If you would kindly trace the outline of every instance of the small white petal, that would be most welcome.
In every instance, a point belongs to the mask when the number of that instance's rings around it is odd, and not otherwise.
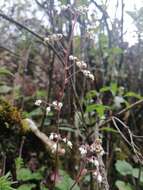
[[[114,103],[117,108],[121,108],[122,107],[121,104],[125,102],[124,98],[120,96],[115,96],[114,101]]]
[[[82,61],[81,63],[82,65],[82,69],[86,69],[87,68],[87,64],[86,63]]]
[[[67,142],[67,138],[63,138],[62,141],[66,143]]]
[[[94,80],[94,75],[90,73],[88,76],[91,80]]]
[[[97,177],[98,174],[97,171],[94,171],[93,174],[94,177]]]
[[[51,38],[48,37],[44,38],[44,42],[47,43],[51,42],[50,41],[50,39]]]
[[[67,145],[72,149],[72,145],[73,146],[71,141],[67,141]]]
[[[59,33],[58,35],[57,33],[57,37],[60,39],[64,38],[63,37],[63,35]]]
[[[62,102],[58,102],[58,107],[61,109],[63,105],[63,103]]]
[[[35,103],[36,106],[40,106],[42,102],[42,100],[38,99],[40,100],[36,100]]]
[[[77,61],[76,63],[77,67],[81,68],[82,65],[80,61]]]
[[[54,138],[54,133],[51,133],[49,137],[50,140],[53,140]]]
[[[87,153],[87,151],[85,147],[81,146],[80,148],[79,146],[79,150],[82,156],[86,155]]]
[[[53,101],[52,104],[52,105],[57,106],[57,101]]]
[[[57,149],[57,143],[56,143],[54,144],[53,145],[51,148],[52,148],[52,153],[55,153]]]
[[[72,55],[70,55],[69,58],[70,61],[73,61],[74,60],[74,56]]]
[[[98,160],[95,159],[93,163],[97,168],[99,165],[99,164]]]
[[[102,176],[99,174],[97,177],[97,180],[100,184],[102,181]]]
[[[99,154],[101,156],[103,156],[105,153],[103,149]]]
[[[51,107],[47,107],[46,110],[46,115],[48,115],[51,110]]]
[[[63,10],[67,9],[67,6],[65,5],[61,5],[61,9]]]

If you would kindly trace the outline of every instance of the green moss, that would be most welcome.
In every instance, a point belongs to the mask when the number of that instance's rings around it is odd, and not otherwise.
[[[2,127],[6,127],[10,126],[9,127],[14,125],[17,124],[21,124],[21,114],[19,110],[15,107],[13,106],[8,102],[4,100],[0,99],[0,126]]]

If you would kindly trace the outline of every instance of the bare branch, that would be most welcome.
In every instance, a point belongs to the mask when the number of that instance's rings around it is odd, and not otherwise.
[[[143,99],[140,100],[132,104],[126,108],[122,110],[116,114],[115,113],[115,117],[118,117],[122,115],[129,110],[134,108],[139,105],[143,104]],[[99,128],[105,127],[107,124],[112,122],[112,120],[113,116],[111,117],[99,125]],[[93,131],[91,131],[88,136],[88,138],[95,132]]]

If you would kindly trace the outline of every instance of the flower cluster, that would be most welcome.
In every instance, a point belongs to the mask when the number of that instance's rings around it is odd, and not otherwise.
[[[76,10],[79,14],[83,14],[83,15],[87,13],[89,9],[88,8],[87,6],[83,5],[84,6],[79,6]]]
[[[81,15],[85,15],[88,11],[89,10],[87,6],[83,5],[84,6],[79,6],[78,8],[74,8],[72,5],[68,4],[67,5],[63,5],[61,6],[61,10],[64,11],[68,9],[69,9],[75,12],[76,13],[80,14]]]
[[[49,43],[53,43],[53,42],[61,40],[63,37],[63,35],[61,34],[51,34],[53,35],[49,35],[49,36],[44,38],[44,43],[47,43],[45,44]]]
[[[62,108],[63,104],[62,102],[58,102],[57,100],[55,101],[54,102],[53,100],[52,105],[55,109],[60,110]]]
[[[97,155],[102,156],[104,155],[104,151],[102,146],[101,143],[102,143],[101,139],[97,139],[94,141],[95,142],[90,145],[90,150],[91,152],[95,152]]]
[[[61,10],[63,10],[63,11],[67,9],[70,9],[71,7],[71,5],[69,4],[65,5],[63,5],[61,6]]]
[[[97,170],[93,172],[93,177],[97,179],[96,180],[100,183],[102,182],[102,176],[99,171],[98,172]]]
[[[49,136],[49,139],[55,142],[56,142],[52,147],[52,153],[55,153],[57,149],[57,142],[64,142],[67,146],[68,147],[72,149],[73,145],[71,141],[66,138],[67,137],[62,138],[60,134],[55,133],[51,133]]]
[[[67,146],[71,148],[72,150],[73,145],[71,141],[69,141],[66,137],[62,139],[63,142],[67,144]]]
[[[49,112],[51,112],[51,107],[52,107],[57,110],[61,110],[62,106],[63,106],[62,102],[58,102],[57,100],[55,101],[53,101],[52,104],[48,104],[48,107],[46,109],[46,113],[48,116]],[[35,105],[38,106],[42,106],[40,105],[44,102],[40,99],[39,99],[35,101]]]
[[[101,139],[97,139],[90,145],[86,144],[82,145],[79,147],[79,151],[81,155],[82,158],[86,164],[91,165],[93,167],[92,174],[93,172],[93,176],[97,181],[99,183],[103,182],[102,181],[102,176],[100,172],[100,165],[98,159],[98,158],[104,154],[104,151],[101,144],[102,143]]]
[[[88,70],[82,70],[83,73],[85,77],[90,78],[92,80],[94,80],[94,75]]]
[[[56,141],[61,139],[61,138],[60,134],[55,133],[51,133],[49,137],[50,140]]]
[[[43,101],[39,99],[35,101],[35,105],[37,106],[40,106],[42,102]]]
[[[94,80],[94,75],[88,70],[87,69],[87,64],[83,61],[81,61],[76,57],[72,55],[70,55],[69,58],[69,60],[75,62],[76,66],[80,69],[84,76],[91,79],[92,80]]]

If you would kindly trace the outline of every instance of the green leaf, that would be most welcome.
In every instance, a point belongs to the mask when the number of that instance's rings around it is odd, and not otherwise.
[[[116,95],[118,88],[117,83],[111,83],[111,91],[114,96]]]
[[[39,180],[43,178],[41,174],[39,172],[35,172],[33,173],[27,168],[22,168],[18,170],[17,173],[17,179],[22,181],[26,181],[36,179],[34,180]]]
[[[132,175],[133,169],[133,167],[127,162],[123,160],[118,160],[115,165],[116,169],[120,174],[124,176],[128,175]]]
[[[89,100],[97,96],[97,94],[98,94],[96,90],[92,90],[88,92],[85,97],[88,101]]]
[[[111,49],[111,53],[115,55],[119,55],[123,53],[123,50],[120,48],[114,47]]]
[[[35,109],[28,114],[29,117],[40,116],[43,114],[43,113],[40,107],[39,107]]]
[[[42,184],[41,186],[40,184],[40,190],[50,190]]]
[[[32,174],[30,170],[26,168],[20,168],[17,172],[17,179],[23,181],[31,180],[32,176]]]
[[[108,86],[104,86],[106,87],[102,87],[100,90],[100,92],[106,92],[111,90],[112,89]]]
[[[132,174],[134,177],[138,179],[140,170],[139,168],[134,168],[133,170],[133,174]],[[140,182],[142,182],[143,184],[143,171],[142,169],[140,176]]]
[[[37,100],[39,97],[46,97],[47,96],[47,92],[44,90],[37,90],[36,93]]]
[[[99,129],[101,131],[110,132],[114,133],[118,133],[118,131],[112,128],[108,127],[101,127],[103,128]]]
[[[19,187],[18,188],[17,190],[31,190],[36,187],[36,184],[24,184]]]
[[[86,112],[91,112],[96,111],[99,117],[102,118],[100,117],[104,116],[104,114],[105,110],[110,108],[110,107],[100,104],[91,104],[93,105],[88,105],[86,108]]]
[[[99,42],[101,46],[101,48],[106,49],[108,48],[108,38],[105,34],[101,33],[99,36]]]
[[[39,180],[43,179],[43,177],[40,172],[35,172],[33,173],[32,174],[32,179]]]
[[[130,185],[132,184],[126,183],[123,181],[117,180],[119,181],[116,181],[115,185],[117,186],[119,190],[133,190],[132,186]]]
[[[16,190],[16,189],[11,187],[12,184],[11,179],[10,173],[9,172],[5,175],[0,177],[0,190]]]
[[[8,75],[14,77],[13,73],[9,71],[9,70],[4,67],[1,67],[0,70],[0,75]]]
[[[143,97],[140,95],[134,92],[129,92],[127,93],[123,96],[128,97],[134,97],[138,99],[142,99]]]
[[[0,92],[1,94],[5,94],[11,92],[12,91],[12,87],[10,87],[6,85],[2,85],[1,87],[0,85]]]
[[[55,190],[69,190],[70,188],[75,182],[64,170],[60,170],[59,172],[61,177],[61,179],[56,185],[56,186]],[[80,190],[79,186],[76,184],[73,188],[72,190]]]
[[[111,83],[110,86],[105,86],[99,90],[101,91],[99,92],[104,92],[111,91],[114,96],[115,96],[118,90],[118,88],[117,83]]]
[[[16,169],[17,171],[22,168],[23,168],[24,164],[23,159],[21,157],[17,157],[15,160]]]

